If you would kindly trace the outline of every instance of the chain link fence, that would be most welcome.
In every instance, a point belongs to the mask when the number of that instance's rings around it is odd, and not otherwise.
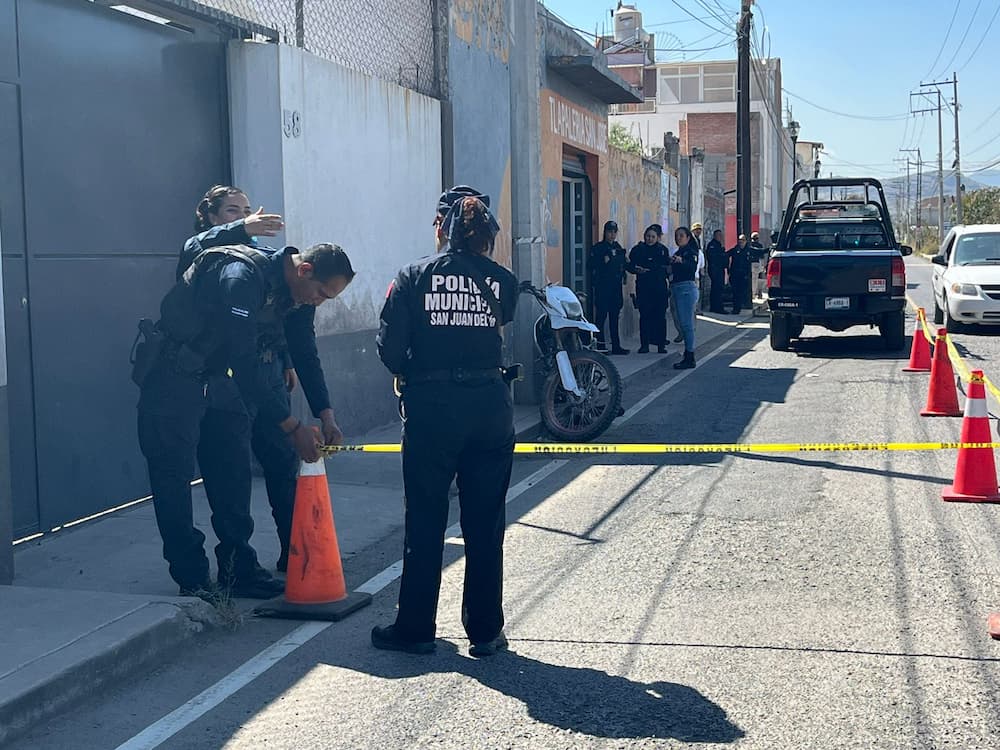
[[[279,41],[305,50],[348,67],[430,96],[439,96],[440,84],[436,66],[438,24],[436,20],[440,0],[198,0],[203,5],[278,32]]]

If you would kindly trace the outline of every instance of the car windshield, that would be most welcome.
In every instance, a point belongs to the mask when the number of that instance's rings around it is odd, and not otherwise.
[[[790,249],[796,250],[863,249],[883,249],[888,247],[886,236],[881,224],[872,222],[804,221],[795,226],[792,230],[789,245]]]
[[[963,235],[958,239],[954,253],[954,265],[970,265],[1000,263],[1000,232],[991,232],[989,233],[972,233]]]

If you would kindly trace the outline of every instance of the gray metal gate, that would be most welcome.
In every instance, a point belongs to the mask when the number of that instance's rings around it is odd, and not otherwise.
[[[15,535],[43,530],[146,494],[149,488],[135,433],[136,389],[129,379],[128,354],[139,316],[155,316],[160,297],[171,282],[178,248],[191,231],[194,204],[208,185],[230,179],[224,42],[232,34],[220,25],[191,20],[178,25],[133,16],[83,0],[15,0],[0,3],[0,207],[7,329]],[[16,29],[16,47],[4,37]],[[17,49],[14,62],[4,52]]]

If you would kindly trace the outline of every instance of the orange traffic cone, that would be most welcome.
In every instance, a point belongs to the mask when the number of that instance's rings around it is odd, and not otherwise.
[[[939,329],[935,343],[927,403],[925,409],[921,412],[921,416],[962,416],[962,412],[959,407],[954,373],[948,352],[947,341],[947,333],[945,329]]]
[[[324,464],[321,460],[315,463],[302,463],[297,484],[286,582],[285,595],[257,608],[254,612],[261,616],[291,619],[320,620],[339,620],[372,602],[371,594],[357,592],[347,593]]]
[[[947,501],[982,502],[1000,502],[1000,497],[993,448],[959,448],[954,484],[943,488],[942,498]],[[971,376],[960,440],[963,443],[992,443],[983,372],[975,369]]]
[[[908,367],[903,368],[903,372],[927,372],[931,370],[931,353],[929,343],[924,333],[922,323],[924,316],[924,309],[919,307],[912,339],[911,353]]]

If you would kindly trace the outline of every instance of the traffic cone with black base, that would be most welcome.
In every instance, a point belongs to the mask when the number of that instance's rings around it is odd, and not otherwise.
[[[955,377],[948,351],[947,340],[947,333],[945,329],[939,329],[935,343],[927,402],[925,409],[919,413],[923,416],[962,416],[962,411],[959,407]]]
[[[931,372],[931,354],[930,345],[923,330],[924,309],[919,307],[916,319],[912,341],[911,352],[908,366],[903,368],[902,372]]]
[[[948,501],[973,502],[1000,502],[1000,496],[993,448],[987,447],[959,448],[954,484],[943,488],[942,499]],[[990,427],[983,371],[972,371],[961,434],[960,442],[964,444],[989,444],[993,442]]]
[[[297,485],[284,596],[261,605],[254,612],[259,616],[291,619],[336,621],[371,603],[372,595],[358,592],[347,593],[334,522],[324,463],[321,459],[315,463],[302,463]]]

